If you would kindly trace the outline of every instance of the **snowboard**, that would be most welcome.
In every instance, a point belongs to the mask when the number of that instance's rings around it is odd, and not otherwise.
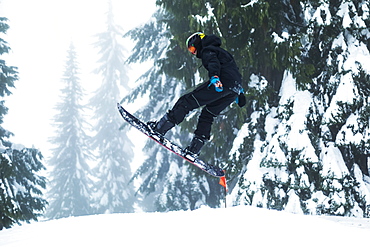
[[[189,162],[197,167],[201,169],[210,175],[220,178],[225,177],[224,171],[220,168],[216,166],[209,164],[198,158],[186,152],[183,148],[167,139],[162,135],[153,130],[152,128],[131,114],[126,110],[118,103],[117,104],[118,109],[124,120],[125,120],[131,125],[143,133],[151,139],[158,143],[170,151]]]

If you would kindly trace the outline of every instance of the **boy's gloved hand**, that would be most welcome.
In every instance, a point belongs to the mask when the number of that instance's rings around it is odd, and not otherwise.
[[[239,94],[235,100],[235,102],[240,106],[238,107],[242,107],[246,105],[246,99],[244,94],[244,90],[242,87],[239,92]]]
[[[210,86],[214,85],[216,91],[218,92],[222,92],[223,90],[223,86],[218,76],[212,76],[210,80],[210,82],[208,86],[208,87],[212,87]]]

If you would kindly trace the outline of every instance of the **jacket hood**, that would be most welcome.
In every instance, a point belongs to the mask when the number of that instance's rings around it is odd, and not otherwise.
[[[202,39],[202,43],[203,47],[210,46],[210,45],[215,46],[221,46],[221,39],[215,35],[211,34],[212,35],[207,35]]]
[[[196,55],[197,58],[201,58],[201,53],[203,49],[204,48],[208,46],[214,46],[218,47],[221,46],[221,39],[215,35],[211,34],[212,35],[206,35],[202,40],[196,47],[196,48],[198,51]]]

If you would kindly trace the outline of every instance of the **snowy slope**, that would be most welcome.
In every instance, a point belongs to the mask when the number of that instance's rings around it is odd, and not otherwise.
[[[217,209],[203,208],[193,211],[188,211],[161,213],[114,214],[67,218],[43,222],[37,222],[0,231],[0,247],[27,247],[87,246],[91,247],[98,246],[212,246],[319,246],[366,246],[365,243],[369,244],[370,228],[370,220],[339,217],[330,217],[308,216],[292,214],[248,206],[240,206],[226,209]]]

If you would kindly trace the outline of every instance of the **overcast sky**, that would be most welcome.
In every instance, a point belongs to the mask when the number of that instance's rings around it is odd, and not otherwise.
[[[100,57],[91,45],[97,40],[92,36],[104,31],[106,19],[105,15],[108,5],[108,0],[23,0],[0,0],[0,16],[8,18],[10,27],[4,38],[8,43],[12,50],[10,54],[3,57],[8,65],[17,66],[20,79],[16,83],[16,88],[12,90],[13,94],[6,99],[6,106],[10,109],[4,120],[4,127],[16,135],[10,140],[15,143],[19,143],[29,147],[33,146],[41,150],[45,157],[49,154],[49,147],[48,138],[52,136],[51,120],[56,113],[53,108],[58,101],[58,96],[61,85],[61,80],[65,65],[68,47],[72,40],[75,45],[81,73],[80,78],[85,88],[95,88],[99,82],[96,75],[91,71],[98,66],[92,63]],[[155,0],[128,1],[124,0],[112,0],[113,4],[115,21],[126,31],[148,21],[155,10]],[[124,41],[129,52],[133,44],[131,40]],[[135,81],[137,73],[133,70],[130,82]]]

